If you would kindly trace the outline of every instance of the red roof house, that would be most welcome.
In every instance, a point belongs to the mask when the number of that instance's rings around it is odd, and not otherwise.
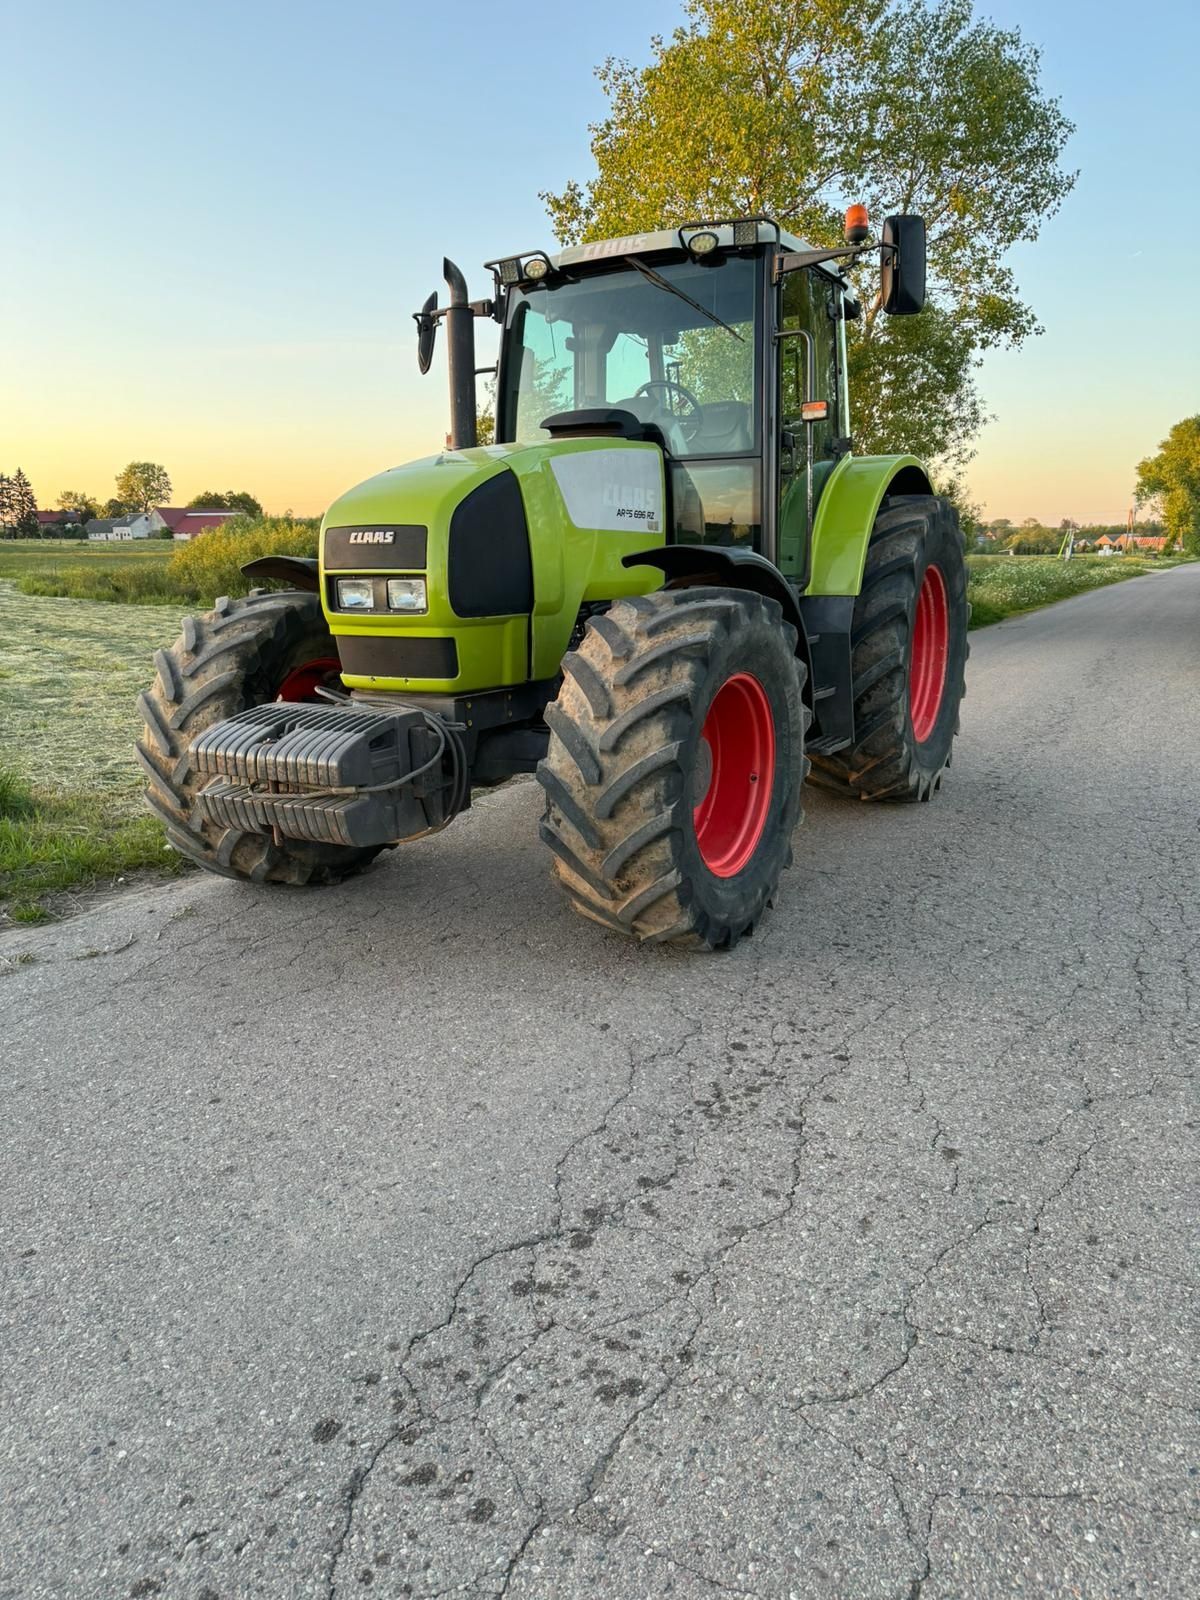
[[[174,538],[180,540],[187,540],[203,532],[222,525],[239,512],[219,509],[157,507],[156,511],[165,526],[169,528]]]

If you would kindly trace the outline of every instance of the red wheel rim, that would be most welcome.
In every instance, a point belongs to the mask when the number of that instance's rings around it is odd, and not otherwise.
[[[927,569],[918,595],[912,635],[910,663],[910,712],[914,738],[919,743],[925,742],[933,732],[943,700],[947,668],[949,632],[949,611],[945,581],[938,567],[931,564]]]
[[[701,732],[701,758],[712,767],[706,792],[692,814],[696,837],[703,864],[717,877],[730,878],[742,870],[753,856],[764,831],[772,795],[775,764],[775,729],[770,704],[762,684],[750,674],[739,673],[726,680],[711,702]]]
[[[279,688],[276,700],[294,703],[310,703],[320,701],[315,692],[317,687],[333,680],[340,682],[340,661],[335,658],[319,658],[295,667],[286,675]]]

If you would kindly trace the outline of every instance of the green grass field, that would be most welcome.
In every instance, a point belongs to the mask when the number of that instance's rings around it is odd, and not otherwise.
[[[181,598],[169,576],[169,563],[177,547],[172,540],[113,542],[57,540],[22,540],[0,541],[0,581],[11,580],[25,593],[34,596],[59,597],[64,595],[132,604],[168,605]]]
[[[86,546],[64,541],[0,542],[0,921],[32,920],[68,908],[70,892],[102,885],[136,872],[180,872],[182,860],[166,848],[161,826],[141,807],[141,776],[132,749],[140,725],[135,699],[153,675],[152,652],[176,638],[182,615],[196,606],[182,597],[163,599],[172,547],[168,542]],[[968,558],[974,626],[985,625],[1022,610],[1173,564],[1120,558],[1082,557],[1065,564],[1052,557],[985,557]],[[88,594],[106,595],[136,587],[132,604],[61,597],[65,572]],[[48,587],[49,596],[27,590]]]

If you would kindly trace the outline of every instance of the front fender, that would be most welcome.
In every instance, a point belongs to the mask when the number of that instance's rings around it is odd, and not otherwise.
[[[292,556],[274,555],[254,559],[241,565],[240,570],[245,575],[254,578],[263,578],[287,583],[296,589],[316,593],[320,590],[317,559]]]
[[[715,585],[744,589],[775,599],[780,605],[785,618],[797,631],[797,652],[811,669],[812,664],[804,621],[794,588],[769,559],[751,549],[737,547],[673,544],[628,555],[622,559],[625,566],[644,565],[660,568],[668,582],[711,583]]]

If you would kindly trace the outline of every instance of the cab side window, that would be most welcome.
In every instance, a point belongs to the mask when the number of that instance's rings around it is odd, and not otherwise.
[[[828,417],[813,427],[814,458],[833,459],[838,416],[837,371],[837,322],[833,314],[837,309],[837,290],[832,280],[816,269],[805,269],[788,274],[783,281],[780,320],[781,331],[798,335],[780,341],[780,414],[783,430],[802,433],[801,404],[809,398],[828,402]]]

